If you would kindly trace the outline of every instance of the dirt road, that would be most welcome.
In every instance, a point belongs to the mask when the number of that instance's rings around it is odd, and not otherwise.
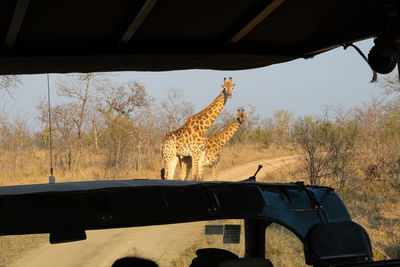
[[[196,223],[167,225],[105,230],[87,231],[87,240],[77,242],[53,245],[46,244],[32,251],[18,259],[12,266],[28,267],[82,266],[109,267],[117,259],[125,256],[132,255],[154,260],[161,266],[170,266],[172,260],[188,247],[192,246],[194,242],[200,238],[203,232],[205,222],[198,222]],[[296,157],[291,156],[277,158],[253,161],[231,169],[219,172],[219,179],[235,181],[245,179],[253,175],[259,164],[264,166],[257,176],[262,178],[267,171],[279,168],[284,165],[283,160],[287,164],[296,161]]]
[[[298,157],[296,156],[286,156],[270,159],[266,159],[258,160],[243,164],[239,166],[234,167],[228,170],[221,171],[218,176],[219,180],[238,181],[246,179],[253,175],[256,172],[258,165],[262,165],[263,167],[257,175],[257,177],[265,177],[266,173],[282,167],[286,164],[292,163],[296,161]]]

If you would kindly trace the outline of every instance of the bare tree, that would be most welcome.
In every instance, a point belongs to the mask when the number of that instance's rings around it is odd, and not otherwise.
[[[326,175],[329,173],[329,160],[330,156],[327,152],[325,133],[325,123],[321,121],[308,116],[297,120],[294,126],[291,136],[293,144],[292,148],[301,158],[305,165],[304,167],[311,185],[319,185],[325,182]]]
[[[21,118],[15,118],[10,122],[3,126],[1,134],[2,134],[2,138],[0,140],[0,170],[3,174],[2,177],[9,175],[14,177],[18,177],[22,173],[26,172],[27,166],[26,161],[32,157],[32,152],[33,148],[31,140],[31,129],[29,129],[25,120]]]
[[[12,98],[14,97],[14,95],[11,91],[11,89],[16,87],[22,84],[22,82],[20,76],[12,75],[2,75],[4,76],[0,76],[0,97],[1,101],[0,114],[0,128],[5,126],[6,118],[6,114],[7,106],[6,108],[7,100],[6,102],[7,97]]]
[[[124,165],[128,164],[128,160],[132,150],[136,151],[136,155],[135,159],[136,165],[136,170],[139,171],[141,164],[141,159],[145,134],[143,131],[142,118],[137,116],[142,110],[150,106],[152,99],[148,97],[144,86],[136,82],[131,82],[117,86],[109,84],[108,86],[99,89],[101,96],[102,102],[100,111],[103,116],[105,124],[105,130],[107,138],[103,138],[106,144],[106,176],[115,177],[119,175],[119,171]],[[113,173],[108,172],[113,168]]]
[[[352,164],[354,159],[355,149],[355,145],[358,135],[358,127],[354,120],[345,112],[340,108],[335,108],[331,107],[324,110],[324,114],[317,119],[310,117],[306,117],[299,119],[295,122],[291,136],[292,144],[291,148],[299,155],[305,164],[304,166],[311,185],[319,185],[327,183],[331,185],[335,184],[338,189],[343,189],[349,176],[352,171]],[[331,119],[329,115],[333,110],[334,115]]]
[[[0,90],[4,91],[6,93],[10,96],[13,96],[12,92],[9,90],[20,85],[21,85],[22,82],[20,76],[12,75],[2,75],[4,76],[0,76]]]
[[[358,143],[358,163],[361,170],[365,175],[371,179],[376,178],[380,178],[383,173],[385,173],[388,155],[387,150],[385,135],[385,122],[383,119],[384,112],[382,108],[383,104],[382,100],[374,98],[370,103],[356,109],[355,110],[355,116],[360,129],[360,139]]]
[[[21,79],[19,76],[11,75],[7,75],[3,76],[0,76],[0,102],[1,100],[0,107],[0,144],[8,144],[7,138],[7,134],[8,136],[10,132],[9,126],[11,126],[7,124],[7,99],[12,99],[14,95],[11,91],[11,89],[16,87],[21,84]],[[5,146],[0,146],[0,155],[4,153]]]
[[[166,90],[166,93],[164,99],[161,103],[161,107],[164,114],[165,114],[167,127],[167,131],[171,131],[182,126],[188,117],[194,113],[194,108],[192,104],[185,100],[185,97],[181,89],[174,88]]]
[[[366,172],[366,173],[370,178],[379,177],[385,175],[393,179],[395,183],[400,184],[400,114],[400,87],[398,74],[394,75],[386,76],[378,85],[384,89],[384,95],[391,98],[391,99],[384,104],[381,102],[380,126],[382,143],[379,150],[384,150],[384,155],[381,156],[378,164],[370,165]],[[385,160],[383,156],[387,156]]]
[[[144,86],[138,83],[133,81],[122,85],[117,85],[109,84],[103,87],[98,88],[98,91],[100,91],[103,110],[106,109],[110,109],[120,116],[124,115],[128,117],[132,116],[133,113],[137,108],[149,105],[149,99],[146,91]]]
[[[88,119],[90,110],[88,110],[88,106],[92,103],[94,97],[95,91],[94,89],[104,86],[108,81],[107,77],[103,74],[91,73],[83,73],[79,74],[75,74],[67,75],[67,77],[59,79],[56,84],[57,88],[57,95],[65,97],[70,99],[72,103],[78,107],[75,114],[70,114],[72,115],[71,119],[73,120],[76,125],[77,134],[79,139],[83,138],[82,137],[83,129]]]
[[[400,97],[400,89],[399,78],[397,74],[395,75],[389,75],[384,77],[378,84],[380,87],[384,89],[384,95],[388,96],[393,95],[397,95],[395,96]]]
[[[288,141],[289,131],[290,127],[293,122],[293,115],[289,112],[285,110],[279,110],[274,113],[273,120],[273,132],[275,140],[275,142],[278,146],[278,148],[282,146],[285,146]]]
[[[72,171],[73,167],[74,163],[77,169],[79,164],[80,153],[75,153],[76,150],[80,151],[80,144],[75,139],[79,139],[76,134],[78,126],[75,119],[80,106],[75,103],[61,103],[52,107],[51,117],[53,129],[54,155],[55,158],[54,163],[60,167],[56,169]],[[48,147],[48,131],[49,123],[48,104],[45,99],[41,99],[38,108],[40,112],[39,120],[42,124],[45,130],[42,133],[43,137],[46,141],[46,147]]]
[[[337,188],[342,189],[344,188],[350,175],[353,171],[352,164],[354,160],[355,152],[355,146],[359,133],[358,126],[352,118],[340,107],[336,108],[333,107],[329,109],[334,112],[333,121],[328,123],[326,126],[326,143],[330,162],[329,167],[331,172],[331,176],[334,178]]]

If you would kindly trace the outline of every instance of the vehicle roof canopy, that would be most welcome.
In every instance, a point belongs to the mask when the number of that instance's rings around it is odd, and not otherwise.
[[[232,70],[254,68],[284,62],[303,57],[307,58],[347,43],[376,36],[386,29],[388,18],[388,3],[393,1],[371,0],[309,0],[305,1],[291,0],[260,0],[220,1],[206,0],[198,1],[176,0],[163,1],[151,0],[121,0],[107,1],[89,0],[85,1],[71,0],[51,1],[7,0],[0,3],[0,42],[2,46],[0,54],[0,74],[12,74],[62,72],[125,71],[131,70],[144,71],[155,71],[185,69],[207,69]]]

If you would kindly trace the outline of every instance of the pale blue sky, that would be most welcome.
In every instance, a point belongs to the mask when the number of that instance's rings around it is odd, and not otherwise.
[[[166,89],[175,88],[182,89],[188,101],[194,104],[196,112],[208,105],[221,91],[220,85],[224,77],[232,77],[237,86],[233,89],[233,97],[229,101],[226,107],[233,108],[250,104],[256,107],[257,112],[264,117],[271,116],[276,110],[285,109],[297,115],[314,115],[321,112],[321,107],[325,105],[340,105],[347,108],[369,100],[372,95],[381,95],[382,89],[375,85],[370,83],[372,73],[368,66],[354,49],[339,48],[307,60],[302,59],[257,69],[238,71],[195,70],[160,72],[126,72],[116,73],[115,78],[121,81],[134,80],[146,86],[148,93],[158,99],[163,97]],[[35,125],[35,119],[38,114],[36,107],[39,101],[39,96],[47,94],[47,82],[46,75],[23,75],[23,85],[14,90],[15,98],[11,113],[26,117],[32,125]],[[372,40],[367,40],[357,44],[366,55],[373,44]],[[53,81],[57,79],[58,75],[51,74],[51,88],[53,101],[57,102]],[[7,105],[11,110],[11,104]]]

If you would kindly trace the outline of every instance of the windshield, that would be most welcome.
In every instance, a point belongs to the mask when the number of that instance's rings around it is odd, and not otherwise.
[[[197,256],[196,251],[207,248],[213,248],[231,252],[226,254],[233,259],[244,256],[244,233],[243,220],[216,220],[187,223],[127,228],[105,230],[87,231],[87,240],[68,243],[54,244],[48,244],[45,238],[36,241],[43,243],[35,249],[30,252],[20,256],[11,266],[100,266],[109,267],[119,258],[132,257],[151,260],[161,266],[189,266]],[[3,248],[5,253],[7,248]]]
[[[139,260],[148,260],[162,267],[178,267],[197,266],[196,263],[201,264],[208,261],[210,265],[198,265],[202,266],[216,266],[224,261],[236,260],[245,257],[245,237],[244,220],[231,219],[162,225],[102,230],[86,231],[87,236],[86,240],[68,243],[48,244],[48,235],[40,235],[20,236],[20,246],[26,246],[29,242],[35,248],[27,253],[14,255],[10,257],[16,260],[8,265],[4,259],[3,264],[10,266],[91,266],[118,267],[118,261],[135,262]],[[275,266],[305,266],[303,246],[300,240],[291,232],[283,226],[273,223],[267,227],[265,237],[265,258]],[[7,253],[7,247],[2,250]],[[143,266],[134,264],[128,266]]]

